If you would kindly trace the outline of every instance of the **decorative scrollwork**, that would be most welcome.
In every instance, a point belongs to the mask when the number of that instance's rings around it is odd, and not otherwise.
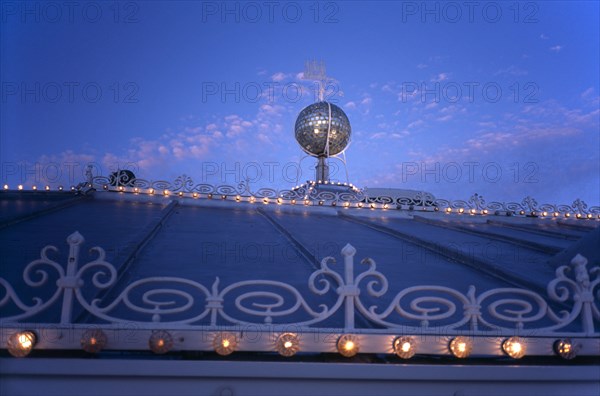
[[[521,332],[534,329],[538,334],[557,334],[558,330],[568,328],[571,335],[574,322],[581,319],[582,336],[597,336],[596,321],[600,321],[598,305],[600,298],[600,268],[587,269],[587,259],[580,255],[575,256],[570,264],[557,268],[555,279],[548,284],[547,291],[551,300],[566,306],[572,301],[571,309],[555,313],[543,297],[532,291],[514,288],[491,289],[478,295],[472,285],[466,293],[443,286],[413,286],[399,291],[386,306],[371,305],[367,309],[364,301],[383,301],[389,287],[388,279],[377,270],[375,261],[367,257],[360,262],[367,267],[355,275],[353,262],[356,249],[348,244],[340,251],[345,260],[342,272],[332,269],[337,261],[331,256],[321,260],[319,269],[313,272],[308,280],[308,289],[316,296],[326,296],[330,304],[320,303],[315,309],[296,287],[283,282],[271,280],[245,280],[220,288],[218,277],[210,289],[198,282],[176,277],[150,277],[137,280],[128,285],[111,301],[83,296],[84,279],[91,279],[91,284],[85,286],[87,295],[94,289],[108,289],[116,284],[117,273],[113,265],[105,260],[105,251],[99,247],[91,248],[97,257],[79,267],[79,248],[84,242],[83,236],[76,232],[67,237],[70,253],[66,269],[48,257],[49,252],[59,250],[52,245],[41,249],[40,258],[26,265],[23,275],[26,285],[34,288],[46,285],[50,278],[43,266],[47,266],[57,272],[57,289],[49,299],[33,298],[34,305],[24,304],[11,285],[0,277],[0,287],[5,291],[0,298],[0,308],[10,303],[23,312],[2,319],[12,321],[29,318],[51,307],[60,297],[64,296],[60,323],[70,323],[73,300],[66,297],[73,292],[77,302],[89,313],[110,323],[137,322],[141,323],[154,322],[185,325],[202,325],[202,321],[209,320],[209,326],[252,324],[258,323],[312,326],[322,323],[343,310],[345,330],[354,328],[355,308],[370,324],[387,328],[431,332],[457,333],[466,329],[478,334],[492,334]]]

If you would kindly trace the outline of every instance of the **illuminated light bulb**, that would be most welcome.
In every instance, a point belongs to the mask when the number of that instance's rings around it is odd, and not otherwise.
[[[318,202],[319,206],[322,206],[324,203],[324,201],[320,201]]]
[[[555,352],[561,357],[566,360],[570,360],[576,357],[578,350],[579,352],[580,345],[576,345],[569,339],[563,339],[555,342],[554,347]]]
[[[548,214],[548,212],[545,211],[540,214],[544,217],[546,217]]]
[[[315,134],[318,134],[319,133],[319,129],[315,128],[314,131]]]
[[[222,200],[226,200],[227,199],[227,195],[222,195],[221,198]]]
[[[525,213],[522,209],[519,213],[520,215],[524,215]]]
[[[10,187],[6,184],[4,184],[3,188],[4,190],[8,190],[9,188]]]
[[[332,201],[331,206],[337,206],[337,202],[336,201]]]
[[[358,341],[356,337],[352,335],[343,335],[338,339],[337,346],[338,352],[342,355],[346,357],[351,357],[356,355],[359,350],[359,346]]]
[[[50,186],[48,185],[46,185],[45,188],[46,191],[49,191],[50,190]]]
[[[82,334],[81,341],[81,345],[83,350],[89,353],[97,353],[101,351],[105,347],[107,342],[107,338],[105,334],[102,330],[98,329],[91,329],[86,331]]]
[[[169,191],[165,189],[163,192],[163,195],[168,196],[169,195]]]
[[[304,203],[305,206],[307,206],[311,203],[310,202],[309,200],[305,200]]]
[[[32,190],[36,191],[37,190],[37,186],[33,185],[32,188]]]
[[[73,186],[70,187],[71,191],[75,191],[75,187]]]
[[[350,205],[350,203],[349,202],[345,202],[344,205],[344,207],[348,208]]]
[[[149,191],[149,194],[152,195],[156,192],[155,191],[152,187]]]
[[[255,197],[251,196],[253,197],[250,197],[250,202],[253,203],[255,202]]]
[[[449,213],[453,212],[452,211],[452,210],[449,206],[447,209],[446,207],[446,212]]]
[[[593,215],[592,217],[592,214],[587,214],[587,216],[585,216],[589,219],[592,219]]]
[[[282,204],[282,199],[281,198],[277,198],[277,204]]]
[[[476,210],[475,209],[471,209],[470,212],[471,214],[475,214],[476,212]]]
[[[183,197],[183,192],[179,191],[181,192],[178,193],[179,197]]]
[[[19,189],[17,190],[23,190],[23,185],[19,184],[17,188]]]
[[[395,339],[393,343],[393,347],[395,352],[400,358],[404,359],[408,359],[414,356],[416,352],[415,342],[412,338],[407,336],[402,336],[404,337],[399,337]]]
[[[268,204],[269,203],[269,199],[267,198],[263,198],[263,202],[264,204]]]
[[[359,208],[362,208],[363,207],[363,203],[361,202],[359,202],[358,205]]]
[[[10,354],[15,357],[24,357],[28,355],[31,351],[37,342],[37,338],[34,332],[30,331],[20,331],[10,336],[7,341],[7,348]]]
[[[458,358],[467,358],[470,354],[472,349],[472,345],[471,341],[467,338],[462,336],[459,336],[452,339],[449,345],[449,349],[454,356]]]
[[[388,209],[389,205],[387,203],[383,205],[383,209]],[[436,209],[437,211],[437,208]]]
[[[193,198],[198,198],[198,193],[195,192],[192,194]]]
[[[488,214],[488,210],[486,209],[485,209],[481,212],[486,215]]]
[[[58,189],[59,191],[63,191],[63,186],[59,186]]]
[[[370,206],[371,209],[375,209],[375,204],[373,203],[371,203]]]
[[[464,213],[464,209],[462,208],[461,207],[458,211],[460,212],[458,213],[462,213],[460,214]]]
[[[559,215],[559,213],[558,212],[554,212],[554,217],[558,217]]]
[[[565,213],[565,217],[568,217],[566,218],[570,217],[570,213]]]
[[[237,341],[235,335],[228,333],[221,333],[216,335],[213,341],[213,345],[216,353],[222,356],[228,355],[234,352],[237,346]]]
[[[119,191],[122,192],[124,191],[124,187],[123,186],[119,186]]]
[[[291,202],[292,205],[295,205],[296,204],[296,200],[294,199],[292,199]]]
[[[240,202],[241,198],[240,195],[236,195],[235,200],[237,201],[235,202]]]
[[[135,187],[134,189],[134,193],[137,193],[135,194],[139,193],[139,188]]]
[[[170,333],[163,330],[153,332],[149,339],[149,349],[156,354],[164,354],[168,352],[172,349],[173,345],[173,339]]]
[[[277,338],[275,347],[279,354],[286,357],[290,357],[296,354],[300,350],[298,335],[291,333],[284,333]]]
[[[576,218],[580,219],[582,216],[580,213],[577,213],[576,216]]]
[[[502,343],[502,349],[506,354],[512,358],[516,359],[520,359],[525,355],[526,351],[526,347],[525,343],[523,339],[519,337],[510,337]]]

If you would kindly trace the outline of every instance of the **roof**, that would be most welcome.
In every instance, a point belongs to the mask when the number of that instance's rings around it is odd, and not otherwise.
[[[571,205],[540,205],[529,197],[518,203],[488,202],[476,194],[466,201],[446,201],[422,192],[409,197],[369,196],[352,186],[320,189],[314,181],[289,191],[260,190],[253,192],[247,187],[197,185],[185,176],[172,183],[136,179],[125,185],[110,185],[107,178],[96,177],[68,191],[0,191],[0,242],[4,248],[0,281],[7,292],[1,301],[4,345],[21,330],[55,335],[54,342],[36,338],[36,351],[89,350],[89,338],[100,339],[105,351],[132,351],[166,353],[171,357],[195,351],[223,354],[260,353],[251,359],[265,359],[265,353],[284,353],[278,343],[289,340],[295,347],[292,360],[336,361],[332,354],[344,354],[342,342],[351,341],[357,352],[377,361],[389,362],[388,354],[402,355],[396,343],[409,341],[412,360],[431,363],[453,357],[453,343],[466,336],[473,358],[491,358],[496,365],[505,362],[507,340],[524,343],[531,363],[557,355],[557,342],[567,342],[576,349],[580,364],[599,364],[592,358],[600,352],[600,319],[597,296],[600,229],[600,208],[576,201]],[[137,329],[135,342],[127,343],[122,337],[132,325]],[[159,337],[168,348],[157,352],[151,337]],[[231,337],[231,348],[221,349],[223,338]],[[248,334],[268,335],[257,341],[250,340]],[[61,335],[67,328],[75,334],[67,340]]]

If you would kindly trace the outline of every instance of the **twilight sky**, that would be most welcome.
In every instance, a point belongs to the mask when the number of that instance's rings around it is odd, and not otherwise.
[[[488,200],[519,201],[529,194],[542,203],[572,203],[578,196],[592,206],[600,203],[600,31],[598,2],[363,2],[359,1],[315,2],[126,1],[120,2],[4,2],[0,2],[0,154],[2,184],[70,185],[81,181],[86,164],[93,163],[95,173],[105,174],[117,168],[131,168],[139,178],[171,180],[184,173],[199,183],[234,184],[247,177],[254,187],[288,188],[313,177],[314,159],[304,157],[293,136],[295,118],[302,108],[315,101],[314,82],[302,79],[305,60],[324,60],[331,80],[326,98],[344,109],[352,123],[352,142],[346,153],[350,181],[360,187],[391,187],[430,191],[440,198],[467,199],[476,191]],[[340,162],[332,159],[333,178],[345,182],[346,176]]]

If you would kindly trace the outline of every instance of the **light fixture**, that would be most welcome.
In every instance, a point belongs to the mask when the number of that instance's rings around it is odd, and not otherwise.
[[[565,217],[567,218],[570,217],[570,213],[565,213]]]
[[[587,216],[585,216],[589,219],[592,219],[593,215],[592,217],[592,214],[587,214]]]
[[[19,184],[17,188],[19,189],[17,190],[23,190],[23,185]]]
[[[375,204],[373,203],[371,203],[370,206],[371,209],[375,209]]]
[[[139,193],[139,188],[137,187],[134,188],[134,192],[135,194]]]
[[[240,202],[241,198],[241,196],[240,195],[236,195],[235,200],[237,201],[235,202]]]
[[[45,188],[46,191],[49,191],[50,190],[50,186],[48,185],[46,185]]]
[[[277,339],[275,347],[279,354],[286,357],[290,357],[296,354],[300,350],[299,344],[299,340],[297,335],[293,333],[282,333]]]
[[[395,339],[393,343],[393,347],[395,352],[400,358],[404,359],[408,359],[413,357],[416,351],[415,344],[414,340],[410,337],[406,336],[402,336]]]
[[[581,345],[576,345],[569,339],[562,339],[554,342],[554,349],[557,354],[561,357],[568,360],[575,358],[578,351]]]
[[[388,209],[389,206],[386,202],[383,206],[383,209]],[[437,211],[437,208],[436,209]]]
[[[358,339],[354,335],[347,334],[340,337],[337,342],[337,346],[338,352],[342,355],[346,357],[350,357],[354,356],[358,353],[359,349]]]
[[[447,209],[446,207],[446,212],[449,213],[453,212],[452,211],[452,210],[449,206]]]
[[[359,208],[362,208],[363,207],[363,203],[361,202],[359,202],[358,205]]]
[[[294,199],[292,199],[291,202],[292,205],[295,205],[296,204],[296,200]]]
[[[91,329],[86,331],[82,334],[81,341],[81,345],[83,350],[89,353],[97,353],[101,351],[105,347],[107,342],[107,338],[105,334],[102,330],[98,329]]]
[[[462,213],[460,214],[464,213],[464,208],[459,208],[458,212],[459,210],[459,213]]]
[[[10,354],[15,357],[24,357],[28,355],[31,351],[35,345],[37,341],[37,337],[33,331],[20,331],[10,336],[7,341],[7,348]]]
[[[169,195],[169,191],[166,189],[164,190],[163,191],[163,195],[168,196]]]
[[[178,191],[178,196],[181,197],[183,197],[183,193],[181,190],[179,193]]]
[[[231,333],[218,333],[213,340],[213,345],[215,352],[220,355],[225,356],[230,354],[236,350],[237,344],[236,336]]]
[[[470,212],[471,214],[475,214],[476,212],[476,210],[475,209],[471,209]]]
[[[255,202],[255,198],[256,197],[252,196],[250,198],[250,203],[254,203]]]
[[[304,203],[305,206],[307,206],[311,203],[310,202],[309,200],[305,200]]]
[[[282,199],[281,198],[277,198],[277,204],[282,204]]]
[[[75,186],[72,186],[70,187],[71,191],[75,191]]]
[[[63,186],[59,186],[58,189],[59,191],[63,191]]]
[[[558,212],[554,212],[554,217],[558,217],[559,215],[559,213]]]
[[[163,330],[153,332],[149,339],[149,346],[152,351],[156,354],[164,354],[170,351],[173,346],[173,339],[170,333]]]
[[[580,219],[582,216],[580,213],[577,213],[576,216],[576,218]]]
[[[268,204],[269,203],[269,199],[265,197],[264,199],[263,197],[263,202],[264,204]]]
[[[526,346],[524,340],[519,337],[511,337],[507,339],[502,343],[502,349],[506,354],[512,358],[516,359],[520,359],[525,355],[526,351]]]
[[[348,208],[350,206],[350,202],[344,202],[344,207]]]
[[[469,356],[471,352],[472,348],[472,343],[467,337],[459,336],[452,339],[449,345],[449,349],[454,356],[458,358],[465,358]]]
[[[119,186],[119,188],[118,188],[120,192],[123,192],[124,191],[124,187],[123,186]]]
[[[485,209],[481,212],[486,215],[488,214],[488,210],[486,209]]]
[[[227,199],[227,195],[222,195],[221,198],[222,200],[226,200]]]
[[[151,195],[153,195],[155,191],[153,188],[150,188],[149,193]]]
[[[36,191],[37,190],[37,186],[35,185],[33,185],[32,188],[32,190]]]
[[[3,188],[4,190],[8,190],[9,188],[10,187],[6,184],[4,184]]]
[[[192,194],[193,198],[198,198],[198,193],[195,192]]]

